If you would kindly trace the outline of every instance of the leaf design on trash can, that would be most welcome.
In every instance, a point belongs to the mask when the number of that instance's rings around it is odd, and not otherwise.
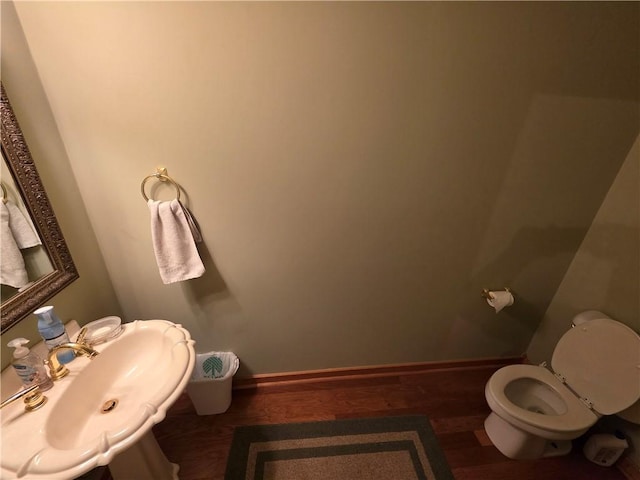
[[[213,356],[206,359],[203,363],[203,369],[206,374],[210,377],[214,377],[216,373],[221,373],[223,368],[223,363],[221,359]]]

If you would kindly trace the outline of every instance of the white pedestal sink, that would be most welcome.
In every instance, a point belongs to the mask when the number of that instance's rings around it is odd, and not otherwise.
[[[168,462],[153,437],[151,427],[165,418],[166,412],[185,388],[193,369],[195,360],[194,342],[185,328],[164,320],[145,320],[123,325],[124,331],[119,337],[95,348],[101,353],[92,360],[80,357],[67,365],[71,373],[66,377],[56,382],[53,388],[44,394],[50,399],[41,409],[27,413],[18,401],[0,411],[2,450],[1,479],[53,479],[74,478],[100,465],[109,464],[114,479],[159,480],[177,478],[177,466]]]
[[[109,464],[109,469],[113,480],[178,480],[179,465],[169,462],[160,448],[152,432],[149,431],[132,446],[126,450],[116,455]]]

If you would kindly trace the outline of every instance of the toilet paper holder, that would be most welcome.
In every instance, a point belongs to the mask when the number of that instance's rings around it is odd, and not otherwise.
[[[490,290],[486,288],[485,287],[482,291],[481,296],[487,299],[493,299],[494,297],[493,293],[492,292],[497,290]],[[512,294],[513,294],[509,287],[504,287],[503,290]]]
[[[485,298],[488,305],[495,309],[496,314],[502,311],[506,307],[508,307],[514,304],[514,297],[511,291],[507,286],[502,290],[490,291],[487,289],[483,289],[482,296]]]

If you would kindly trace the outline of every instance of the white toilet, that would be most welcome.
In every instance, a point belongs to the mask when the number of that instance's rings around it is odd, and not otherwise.
[[[574,320],[575,326],[562,336],[553,353],[550,370],[545,364],[538,366],[522,364],[504,367],[495,372],[486,384],[485,395],[492,412],[485,421],[485,429],[492,442],[505,456],[515,459],[531,459],[568,454],[571,449],[571,441],[586,432],[601,416],[618,413],[633,405],[640,397],[640,336],[629,327],[608,317],[600,312],[591,311],[578,315]]]

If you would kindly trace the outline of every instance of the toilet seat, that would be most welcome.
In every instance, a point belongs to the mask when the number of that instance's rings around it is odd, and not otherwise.
[[[583,430],[588,428],[596,422],[598,417],[551,372],[543,367],[524,364],[505,366],[495,372],[487,383],[487,398],[493,411],[499,414],[501,410],[514,419],[524,424],[550,432],[563,433],[569,433]],[[509,383],[520,378],[530,378],[538,381],[547,386],[558,394],[566,404],[566,412],[558,415],[549,415],[530,411],[520,407],[509,400],[506,395],[505,390]]]
[[[611,319],[593,319],[571,329],[562,336],[555,347],[551,362],[553,371],[561,375],[572,390],[582,397],[590,401],[595,411],[602,415],[616,414],[634,404],[640,396],[640,336],[628,326]]]

